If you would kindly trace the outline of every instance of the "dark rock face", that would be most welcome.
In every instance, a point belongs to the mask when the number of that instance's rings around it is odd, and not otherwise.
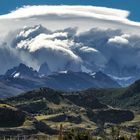
[[[4,128],[0,129],[0,136],[9,136],[7,135],[13,136],[11,135],[15,136],[19,135],[23,136],[24,135],[28,135],[37,134],[38,132],[39,131],[35,128],[29,128],[31,129],[27,128],[28,129],[22,128],[24,129],[20,128],[16,127],[17,128]]]
[[[40,130],[38,131],[43,132],[50,135],[53,135],[58,133],[57,130],[51,128],[43,122],[39,121],[35,121],[37,122],[34,122],[34,124],[37,130]]]
[[[58,115],[57,115],[48,119],[47,120],[55,122],[62,122],[66,120],[67,116],[66,114],[60,114]]]
[[[81,123],[82,120],[80,115],[72,115],[68,114],[70,115],[64,114],[58,114],[58,115],[51,117],[46,120],[54,122],[60,122],[69,121],[69,122],[78,124]]]
[[[0,127],[5,127],[10,126],[14,127],[19,126],[23,124],[25,120],[25,113],[24,113],[21,111],[17,109],[14,109],[6,107],[0,107]]]
[[[26,111],[30,113],[37,113],[41,110],[45,108],[46,108],[46,103],[44,102],[33,102],[31,103],[26,103],[21,105],[17,105],[16,107],[21,109],[22,110]]]
[[[137,95],[139,92],[140,94],[140,80],[136,81],[132,84],[132,85],[128,87],[124,94],[121,94],[123,95],[119,98],[125,99],[123,98],[127,98]]]
[[[21,63],[20,62],[19,66],[13,68],[8,70],[5,74],[6,77],[18,77],[23,78],[34,77],[38,77],[38,72],[34,70],[33,69],[33,68],[27,66]],[[19,75],[16,75],[17,74]]]
[[[85,94],[86,95],[82,94],[84,95],[76,94],[78,95],[65,95],[65,97],[75,104],[79,106],[86,107],[84,108],[97,109],[103,109],[108,108],[107,105],[100,103],[98,99],[97,98],[93,96],[89,96]]]
[[[104,73],[100,71],[96,72],[95,76],[95,80],[98,81],[99,86],[100,85],[102,85],[101,89],[102,87],[109,88],[120,87],[120,85],[114,80],[110,77]]]
[[[76,123],[77,124],[81,123],[82,119],[80,115],[74,116],[75,115],[71,115],[67,116],[69,122]]]
[[[51,73],[50,69],[47,63],[43,63],[40,67],[39,72],[39,74],[44,75],[50,75]]]
[[[112,109],[104,109],[106,110],[91,111],[91,110],[87,112],[88,117],[93,121],[97,123],[103,123],[101,124],[108,123],[113,123],[118,124],[126,121],[130,121],[134,119],[134,113],[128,110],[124,110]]]
[[[127,76],[133,76],[137,78],[139,78],[140,76],[140,72],[139,74],[140,70],[138,67],[134,66],[130,67],[128,66],[120,67],[119,65],[115,60],[111,59],[110,60],[106,65],[106,67],[104,71],[113,75],[120,76],[124,76],[122,77]]]

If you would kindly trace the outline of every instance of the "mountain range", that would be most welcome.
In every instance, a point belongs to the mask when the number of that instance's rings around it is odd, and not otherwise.
[[[19,64],[18,66],[8,70],[5,74],[0,76],[0,97],[6,97],[16,95],[21,93],[27,91],[42,87],[48,87],[59,90],[70,91],[77,91],[86,89],[91,88],[111,88],[120,87],[120,85],[114,80],[107,75],[100,71],[88,74],[90,73],[81,72],[65,71],[61,71],[53,73],[52,73],[49,75],[47,74],[51,72],[47,69],[46,68],[46,64],[43,65],[39,70],[39,72],[36,71],[32,68],[27,66],[23,64]],[[43,70],[44,69],[45,69],[44,73]]]
[[[118,84],[124,87],[128,86],[140,78],[139,53],[138,54],[139,42],[139,36],[132,35],[123,33],[121,30],[115,30],[111,29],[107,30],[98,29],[94,28],[82,33],[78,33],[78,29],[69,27],[69,28],[58,30],[53,30],[47,29],[45,25],[40,24],[36,24],[33,26],[28,26],[21,28],[19,28],[15,31],[11,31],[3,40],[0,44],[0,58],[1,56],[0,63],[1,65],[0,74],[4,74],[8,70],[21,63],[23,63],[28,66],[38,71],[39,75],[53,75],[55,71],[57,74],[61,71],[84,72],[90,74],[94,72],[102,71],[102,72],[110,77],[114,80],[118,82]]]

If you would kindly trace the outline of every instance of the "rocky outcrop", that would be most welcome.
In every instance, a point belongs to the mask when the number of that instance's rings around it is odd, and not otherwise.
[[[39,74],[44,75],[50,75],[52,73],[47,63],[43,63],[40,67],[39,70]]]
[[[4,127],[11,126],[13,127],[22,125],[23,124],[25,120],[25,115],[26,117],[25,113],[20,110],[17,109],[11,106],[4,104],[0,104],[0,127]]]
[[[93,110],[88,110],[87,112],[87,116],[88,116],[90,120],[96,123],[102,124],[107,123],[111,123],[118,124],[126,121],[130,121],[134,119],[134,113],[128,110],[124,110],[109,108],[109,109],[92,111]]]
[[[79,106],[86,108],[95,109],[99,109],[108,108],[108,106],[104,104],[103,104],[100,102],[99,101],[96,97],[92,96],[89,96],[85,94],[69,94],[67,95],[68,94],[64,95],[65,97],[73,103]]]

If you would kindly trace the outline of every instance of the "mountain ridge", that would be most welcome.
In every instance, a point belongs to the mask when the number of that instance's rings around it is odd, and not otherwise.
[[[10,95],[16,95],[23,92],[27,92],[27,91],[42,87],[48,87],[59,90],[70,91],[75,91],[84,90],[90,88],[105,88],[120,87],[120,85],[108,76],[102,72],[91,73],[91,74],[83,72],[63,71],[57,72],[50,75],[40,75],[37,71],[33,70],[34,69],[23,64],[18,64],[20,65],[9,70],[5,73],[5,75],[0,76],[0,82],[5,85],[5,89],[2,90],[6,93],[4,95],[0,95],[2,97],[8,97],[9,93],[7,89],[7,88],[11,88],[12,89]],[[1,94],[3,93],[1,92],[0,92]],[[16,91],[17,89],[17,93]]]

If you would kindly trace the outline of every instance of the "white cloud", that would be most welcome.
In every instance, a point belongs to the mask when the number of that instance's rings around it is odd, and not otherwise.
[[[63,40],[57,39],[57,38],[59,34],[61,38],[62,37],[61,35],[63,34],[59,33],[55,33],[51,35],[41,34],[40,34],[34,38],[23,40],[17,44],[17,48],[21,48],[28,49],[30,53],[31,52],[34,52],[42,48],[47,48],[58,49],[58,50],[62,48],[65,49],[66,47],[67,52],[70,45],[71,47],[72,42],[68,40]],[[64,34],[65,36],[65,33]],[[73,56],[74,58],[74,55]]]
[[[73,67],[80,67],[81,60],[78,55],[75,54],[70,48],[74,43],[73,41],[68,39],[68,33],[66,32],[56,32],[47,34],[38,32],[40,33],[35,36],[36,37],[31,36],[31,35],[24,39],[18,40],[17,44],[16,45],[16,49],[21,50],[31,55],[38,63],[38,68],[42,63],[47,62],[51,70],[51,71],[64,70],[66,69],[66,65],[69,63],[70,66],[68,67],[72,67],[70,69],[75,71],[79,70],[77,71],[81,70]],[[17,35],[19,39],[20,38],[26,36],[29,31],[30,33],[31,30],[34,32],[33,28],[29,29],[28,31],[27,29],[25,33],[23,30]],[[37,27],[38,26],[33,27],[36,29]],[[74,65],[78,64],[77,65],[77,66]]]
[[[128,19],[129,11],[107,8],[103,7],[87,6],[49,6],[26,6],[15,10],[8,14],[0,16],[0,36],[5,36],[4,38],[0,38],[2,42],[6,42],[8,47],[0,47],[0,65],[4,65],[3,71],[0,68],[0,73],[1,73],[8,68],[15,65],[20,62],[22,62],[37,69],[43,62],[47,62],[51,70],[65,70],[67,66],[71,70],[79,71],[81,65],[90,70],[94,70],[106,67],[110,67],[110,65],[117,65],[121,69],[125,67],[136,67],[140,68],[140,65],[138,61],[140,58],[140,23],[132,21]],[[7,57],[3,56],[4,53]],[[73,28],[77,26],[77,29]],[[109,64],[112,62],[114,64]],[[6,62],[6,65],[3,63]],[[8,36],[4,35],[8,34]],[[25,27],[22,29],[20,28]]]
[[[125,72],[130,69],[132,75],[134,72],[131,70],[134,68],[139,69],[140,67],[139,61],[140,57],[140,36],[128,34],[125,34],[119,30],[103,30],[95,28],[83,33],[77,34],[76,29],[68,28],[68,29],[52,31],[47,29],[40,25],[39,26],[25,27],[13,33],[11,32],[8,37],[5,38],[5,45],[2,44],[0,48],[0,64],[3,69],[0,69],[0,73],[2,73],[13,66],[14,66],[21,62],[32,67],[37,70],[42,63],[47,62],[48,65],[51,71],[59,71],[57,70],[63,71],[67,70],[80,71],[84,68],[90,71],[103,70],[108,71],[109,68],[111,72],[118,71],[120,75],[124,68]]]
[[[45,6],[25,6],[21,8],[15,10],[8,14],[4,15],[0,15],[0,26],[4,28],[0,28],[0,31],[4,33],[10,31],[8,30],[12,30],[25,26],[31,26],[39,24],[41,24],[47,28],[51,30],[62,29],[69,27],[75,27],[77,26],[80,32],[94,27],[97,28],[101,28],[105,29],[109,28],[114,29],[121,29],[125,32],[127,33],[138,34],[140,33],[140,24],[139,22],[135,22],[128,19],[130,12],[125,10],[115,9],[103,7],[89,6],[69,6],[65,5],[53,6],[43,5]],[[30,30],[29,33],[26,33],[27,36],[30,32]]]
[[[116,36],[112,38],[111,37],[108,41],[108,43],[112,43],[123,44],[128,44],[130,42],[124,37],[128,37],[125,35],[121,35],[123,36]]]
[[[77,36],[75,40],[79,43],[79,42],[86,46],[93,48],[98,50],[103,57],[105,58],[106,62],[107,63],[101,63],[105,65],[104,70],[105,71],[112,74],[119,76],[126,76],[139,75],[140,69],[140,62],[139,64],[140,56],[140,36],[128,34],[124,34],[121,30],[104,30],[96,29],[92,29],[88,31],[80,34],[80,35]],[[98,60],[97,58],[95,63],[101,64],[97,61]],[[109,39],[111,41],[113,41],[113,43],[109,43]],[[105,59],[100,59],[103,60]]]
[[[88,67],[93,70],[94,70],[98,69],[103,68],[106,63],[106,59],[103,54],[100,54],[102,53],[98,50],[94,48],[92,48],[88,46],[81,46],[77,51],[77,55],[81,57],[83,61],[83,63],[85,63],[87,67]]]
[[[36,16],[47,15],[55,15],[70,16],[74,16],[91,17],[91,18],[93,17],[105,19],[111,20],[115,20],[126,19],[128,17],[129,13],[128,11],[116,9],[102,7],[88,6],[65,6],[67,5],[59,6],[51,6],[45,5],[47,6],[25,6],[16,10],[11,12],[11,13],[4,15],[3,14],[0,18],[3,19],[14,19],[27,18]]]
[[[91,52],[95,53],[99,51],[93,48],[87,47],[89,46],[83,46],[85,47],[81,47],[80,50],[84,52],[90,53]]]

